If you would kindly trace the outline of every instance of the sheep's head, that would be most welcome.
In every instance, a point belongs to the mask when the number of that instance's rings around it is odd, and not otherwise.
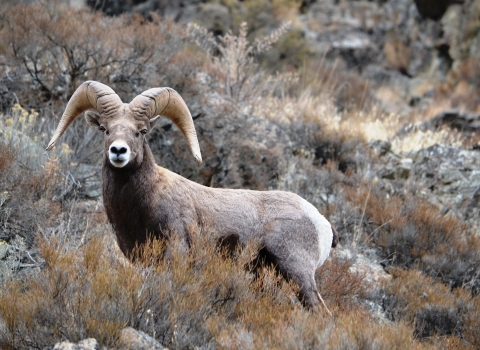
[[[176,124],[185,136],[195,158],[201,163],[201,156],[197,138],[191,115],[184,101],[176,91],[170,88],[154,88],[146,91],[136,97],[128,104],[123,103],[115,92],[106,85],[92,81],[86,81],[76,90],[69,102],[57,128],[46,150],[52,149],[55,144],[73,120],[86,110],[85,117],[88,123],[104,133],[105,155],[108,159],[108,164],[114,168],[134,167],[139,165],[143,160],[143,154],[145,137],[152,129],[161,115],[168,117]]]

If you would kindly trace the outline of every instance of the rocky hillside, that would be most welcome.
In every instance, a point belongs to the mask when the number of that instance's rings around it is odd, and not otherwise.
[[[71,6],[58,2],[17,5],[14,0],[0,10],[0,345],[6,349],[191,348],[358,348],[368,346],[387,349],[476,348],[480,346],[480,113],[477,97],[478,18],[477,1],[211,1],[89,1]],[[147,138],[158,164],[206,186],[263,190],[276,189],[296,192],[314,204],[339,231],[340,243],[316,275],[317,286],[335,317],[303,310],[295,296],[295,286],[283,282],[268,268],[257,281],[243,267],[251,258],[248,246],[232,262],[219,254],[206,229],[187,255],[174,254],[168,262],[161,258],[164,247],[152,242],[139,264],[131,264],[120,254],[102,208],[101,185],[102,135],[81,120],[75,122],[49,157],[42,153],[75,87],[88,78],[109,84],[125,101],[154,86],[172,85],[185,98],[194,118],[204,161],[201,167],[194,161],[179,130],[165,118]]]
[[[479,68],[477,61],[480,54],[479,19],[480,4],[477,0],[439,1],[422,0],[378,1],[336,1],[332,0],[310,1],[209,1],[109,0],[105,1],[85,0],[89,7],[113,15],[125,12],[135,12],[147,17],[152,10],[181,23],[197,22],[219,36],[235,28],[244,20],[249,24],[252,36],[264,33],[282,21],[292,21],[292,29],[286,37],[263,58],[269,67],[276,67],[280,64],[296,67],[304,65],[306,61],[316,63],[320,62],[339,72],[350,71],[357,73],[358,78],[367,82],[374,99],[389,110],[406,113],[405,105],[415,105],[443,99],[446,94],[452,99],[452,106],[478,111],[476,93]],[[360,87],[350,80],[350,84],[340,84],[336,97],[340,104],[361,103],[362,92],[349,91]]]

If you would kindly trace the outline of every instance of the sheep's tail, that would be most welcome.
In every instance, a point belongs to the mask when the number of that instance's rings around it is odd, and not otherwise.
[[[327,306],[323,299],[318,291],[317,290],[317,294],[320,300],[330,316],[333,317],[333,315]]]
[[[333,235],[332,243],[331,247],[334,248],[338,245],[339,241],[338,233],[337,232],[334,226],[332,225],[331,227]]]

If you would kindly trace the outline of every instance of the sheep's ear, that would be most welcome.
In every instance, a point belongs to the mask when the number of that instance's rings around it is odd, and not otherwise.
[[[100,126],[100,122],[99,121],[100,116],[99,114],[92,111],[86,111],[85,114],[85,118],[87,122],[90,126],[98,128]]]
[[[149,120],[150,124],[150,130],[154,128],[157,123],[160,119],[160,115],[157,116]]]

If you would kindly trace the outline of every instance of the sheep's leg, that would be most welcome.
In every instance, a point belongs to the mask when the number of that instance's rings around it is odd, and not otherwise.
[[[245,269],[254,275],[254,280],[257,280],[259,278],[261,270],[265,267],[271,266],[276,267],[276,260],[274,256],[268,252],[268,250],[264,247],[260,249],[257,255],[253,260],[246,264]]]
[[[219,250],[227,257],[231,258],[235,258],[237,250],[240,244],[240,237],[238,234],[234,233],[235,234],[224,235],[217,239],[217,249],[221,249]]]
[[[286,260],[277,258],[274,254],[270,253],[267,248],[263,247],[259,252],[255,258],[251,262],[247,264],[246,269],[254,274],[254,280],[258,279],[261,268],[267,265],[274,266],[282,275],[287,280],[292,280],[299,285],[298,298],[306,308],[315,309],[320,309],[320,303],[323,304],[329,315],[332,315],[318,291],[314,277],[315,273],[313,266],[309,266],[308,262],[303,259],[294,259],[290,258]],[[294,262],[291,260],[297,260]]]
[[[329,315],[332,316],[332,314],[318,291],[318,290],[314,276],[315,272],[310,274],[306,273],[295,276],[289,277],[293,280],[301,287],[298,293],[298,298],[302,303],[304,307],[311,309],[320,310],[320,303],[323,305]]]
[[[288,280],[292,280],[299,286],[298,297],[302,304],[307,308],[318,308],[321,302],[314,277],[315,271],[313,264],[309,264],[305,259],[293,257],[290,255],[287,259],[283,260],[281,259],[277,259],[277,267],[284,277]]]
[[[315,308],[320,305],[320,301],[318,297],[318,292],[314,278],[303,274],[302,275],[298,275],[291,277],[299,286],[300,288],[298,292],[298,298],[306,308]]]

